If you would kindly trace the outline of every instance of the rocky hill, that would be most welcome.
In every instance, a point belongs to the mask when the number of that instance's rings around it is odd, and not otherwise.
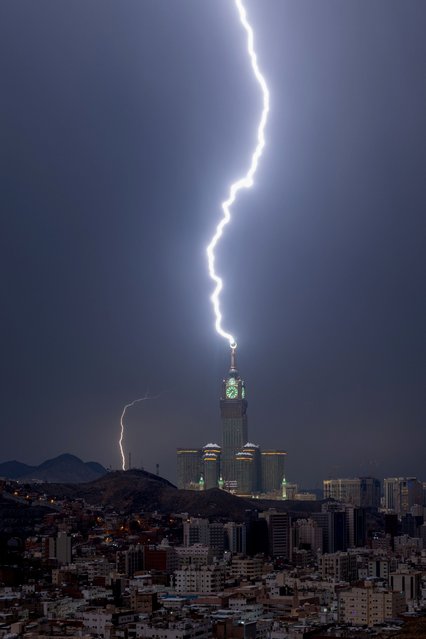
[[[0,464],[0,477],[17,480],[21,482],[30,482],[35,481],[50,482],[73,483],[89,482],[97,479],[107,473],[106,469],[96,462],[84,462],[76,456],[69,454],[63,454],[55,458],[50,459],[37,466],[30,466],[17,461],[11,461]]]
[[[213,489],[201,492],[180,490],[163,478],[141,470],[111,472],[92,482],[81,484],[68,484],[58,483],[50,484],[48,492],[52,497],[61,498],[68,497],[73,498],[82,497],[89,503],[100,504],[125,512],[144,511],[150,512],[157,511],[165,513],[176,512],[186,512],[193,516],[212,517],[231,517],[236,520],[243,519],[246,510],[255,508],[261,510],[272,507],[278,510],[299,510],[307,513],[320,510],[320,502],[304,502],[252,500],[237,497],[219,489]],[[42,486],[32,487],[45,493],[46,487]]]

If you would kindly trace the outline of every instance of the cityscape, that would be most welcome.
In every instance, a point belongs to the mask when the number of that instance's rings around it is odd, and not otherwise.
[[[426,2],[305,0],[87,0],[22,2],[0,1],[1,252],[2,298],[0,341],[0,639],[426,639],[426,295],[426,117]]]
[[[110,471],[66,455],[48,463],[42,479],[30,479],[41,470],[18,467],[12,463],[0,465],[1,484],[0,637],[46,638],[51,637],[179,639],[306,639],[426,636],[426,481],[413,477],[364,477],[324,479],[322,494],[302,490],[285,479],[285,450],[264,450],[248,441],[248,400],[233,350],[229,369],[223,381],[219,405],[223,436],[221,445],[210,443],[200,448],[177,448],[177,488],[156,474],[132,468],[126,471]],[[65,466],[73,483],[48,483]],[[74,483],[78,473],[95,471],[100,476],[87,483]]]

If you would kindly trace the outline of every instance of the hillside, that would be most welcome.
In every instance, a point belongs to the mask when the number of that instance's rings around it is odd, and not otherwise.
[[[12,460],[6,462],[0,463],[0,477],[16,480],[25,475],[31,472],[34,467],[18,461],[16,460]]]
[[[24,482],[40,481],[45,482],[75,483],[88,482],[92,481],[107,473],[106,469],[96,462],[84,462],[76,456],[69,454],[63,454],[55,458],[50,459],[37,466],[30,466],[17,461],[11,461],[0,464],[0,477],[17,480]]]
[[[142,470],[111,472],[94,481],[82,484],[69,484],[57,483],[49,485],[48,494],[55,497],[84,498],[88,503],[105,505],[123,512],[145,511],[150,512],[157,511],[165,513],[176,512],[186,512],[193,516],[212,517],[231,517],[236,520],[243,519],[246,510],[254,509],[263,510],[271,507],[280,510],[297,510],[309,513],[320,509],[320,502],[291,502],[255,500],[240,498],[218,489],[213,489],[202,492],[179,490],[167,480]],[[43,486],[35,487],[42,492],[47,489]]]

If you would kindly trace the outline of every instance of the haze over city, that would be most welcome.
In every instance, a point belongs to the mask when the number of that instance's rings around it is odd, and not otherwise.
[[[222,380],[229,368],[229,347],[214,331],[205,251],[230,182],[244,170],[253,147],[261,102],[248,61],[244,36],[230,1],[129,2],[57,3],[40,0],[36,3],[3,2],[0,7],[0,66],[4,97],[0,103],[2,206],[1,422],[3,435],[2,458],[35,464],[66,451],[117,469],[121,464],[118,446],[120,416],[124,405],[147,392],[161,397],[134,407],[127,413],[125,446],[135,464],[175,481],[175,448],[221,438],[219,403]],[[272,96],[264,155],[253,188],[241,195],[218,253],[218,267],[225,280],[222,310],[238,341],[238,368],[246,383],[250,437],[264,446],[287,450],[287,478],[306,487],[317,487],[325,477],[424,475],[426,270],[425,107],[426,103],[424,19],[425,6],[416,2],[246,2],[256,31],[257,53]]]

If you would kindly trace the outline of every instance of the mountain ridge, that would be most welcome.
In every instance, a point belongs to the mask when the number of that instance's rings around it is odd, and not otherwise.
[[[14,460],[0,463],[0,477],[30,483],[34,481],[50,483],[54,482],[59,483],[80,483],[92,481],[106,474],[107,470],[100,464],[92,461],[84,462],[78,457],[69,453],[65,453],[56,457],[46,460],[40,464],[33,466]]]

